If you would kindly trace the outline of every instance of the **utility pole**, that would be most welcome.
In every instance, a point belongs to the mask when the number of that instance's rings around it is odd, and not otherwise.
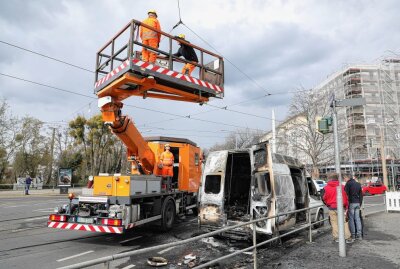
[[[53,129],[52,136],[51,144],[50,149],[51,150],[50,155],[50,164],[48,177],[47,182],[49,183],[51,182],[52,174],[53,162],[54,150],[55,136],[55,132],[56,128],[54,127],[50,127]]]
[[[346,257],[345,233],[344,222],[343,198],[342,195],[342,179],[340,163],[340,157],[339,155],[340,151],[338,133],[337,118],[336,105],[336,101],[333,96],[332,104],[333,132],[334,136],[335,156],[335,169],[338,176],[339,181],[339,185],[337,188],[337,207],[338,223],[339,245],[339,257]]]
[[[339,257],[346,257],[345,231],[344,220],[343,195],[342,197],[342,180],[340,160],[340,148],[339,143],[338,124],[336,107],[347,107],[362,106],[366,104],[365,98],[355,98],[339,100],[336,100],[334,94],[332,94],[331,99],[332,115],[332,119],[335,149],[335,169],[338,176],[339,181],[339,185],[337,188],[337,207],[338,223],[339,245]],[[317,124],[319,125],[324,122],[322,121]],[[326,123],[329,122],[325,118]],[[329,127],[327,123],[325,127]]]
[[[386,187],[388,190],[388,179],[386,162],[386,158],[384,142],[384,134],[383,127],[382,125],[380,129],[381,141],[381,161],[383,177],[383,183]]]

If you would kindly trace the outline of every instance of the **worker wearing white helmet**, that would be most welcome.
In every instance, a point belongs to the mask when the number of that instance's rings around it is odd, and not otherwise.
[[[163,177],[173,177],[173,169],[174,157],[172,153],[170,151],[170,146],[169,144],[165,144],[164,149],[165,147],[165,151],[161,154],[160,159],[160,161],[162,165],[162,173],[161,173]]]
[[[143,44],[157,49],[159,46],[160,41],[161,37],[161,33],[155,31],[150,29],[143,26],[141,26],[140,29],[140,36]],[[156,29],[161,32],[161,29],[160,24],[157,18],[157,12],[153,9],[148,11],[148,18],[141,22],[144,24]],[[142,49],[142,60],[146,62],[155,63],[157,57],[156,53],[151,51],[144,47]]]

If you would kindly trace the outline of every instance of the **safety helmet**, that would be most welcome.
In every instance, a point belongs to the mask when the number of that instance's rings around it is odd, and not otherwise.
[[[164,148],[170,147],[170,144],[166,144],[165,143]]]
[[[183,39],[185,39],[185,34],[180,34],[176,37]]]
[[[158,17],[156,11],[157,10],[152,9],[148,11],[148,14],[153,14],[157,17]]]

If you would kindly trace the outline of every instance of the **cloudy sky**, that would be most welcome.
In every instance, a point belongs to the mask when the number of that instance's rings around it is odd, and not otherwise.
[[[150,99],[132,98],[125,100],[125,104],[160,111],[152,112],[133,107],[125,107],[124,112],[132,117],[144,135],[163,135],[189,138],[204,148],[223,141],[228,131],[244,128],[270,130],[271,109],[275,108],[278,121],[285,119],[292,96],[291,92],[301,88],[308,89],[318,84],[328,76],[349,63],[374,63],[385,54],[400,53],[399,18],[400,6],[397,0],[343,1],[314,0],[250,1],[180,0],[182,21],[199,36],[202,40],[182,25],[173,30],[172,34],[184,33],[191,42],[212,51],[216,50],[225,57],[225,98],[221,100],[212,100],[210,104],[252,114],[246,115],[188,103]],[[95,97],[93,91],[94,73],[51,60],[8,45],[4,42],[28,49],[90,70],[94,69],[96,52],[112,36],[131,19],[144,20],[148,9],[156,9],[163,30],[169,32],[179,20],[178,0],[107,0],[35,0],[29,1],[12,0],[0,2],[0,98],[5,98],[11,107],[13,114],[20,116],[29,115],[57,126],[62,126],[78,114],[88,117],[98,113],[97,102],[89,98],[44,87],[5,76],[12,76]],[[159,112],[166,112],[184,116],[200,113],[194,117],[205,121],[176,117]],[[273,96],[263,97],[270,92]],[[244,104],[234,105],[247,100]]]

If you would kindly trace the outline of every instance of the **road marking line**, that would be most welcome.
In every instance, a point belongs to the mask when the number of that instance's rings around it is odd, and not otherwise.
[[[54,211],[54,208],[41,208],[43,209],[38,209],[32,210],[33,212],[38,211],[48,210],[52,210],[53,209]]]
[[[122,241],[118,242],[121,244],[131,241],[135,240],[144,236],[138,236],[136,237]]]
[[[134,267],[137,265],[131,265],[133,264],[129,265],[125,267],[121,268],[124,269],[129,269]]]
[[[31,218],[26,219],[25,222],[28,222],[33,220],[46,219],[49,217],[47,216],[42,217],[44,216],[41,217]]]
[[[57,262],[61,262],[67,260],[81,256],[94,252],[95,251],[92,250],[85,252],[71,256],[57,260]]]
[[[158,254],[162,254],[171,250],[177,247],[175,246],[171,247],[165,249],[158,252]]]
[[[34,229],[36,228],[22,228],[20,229],[16,229],[12,230],[13,233],[16,232],[24,231]]]

